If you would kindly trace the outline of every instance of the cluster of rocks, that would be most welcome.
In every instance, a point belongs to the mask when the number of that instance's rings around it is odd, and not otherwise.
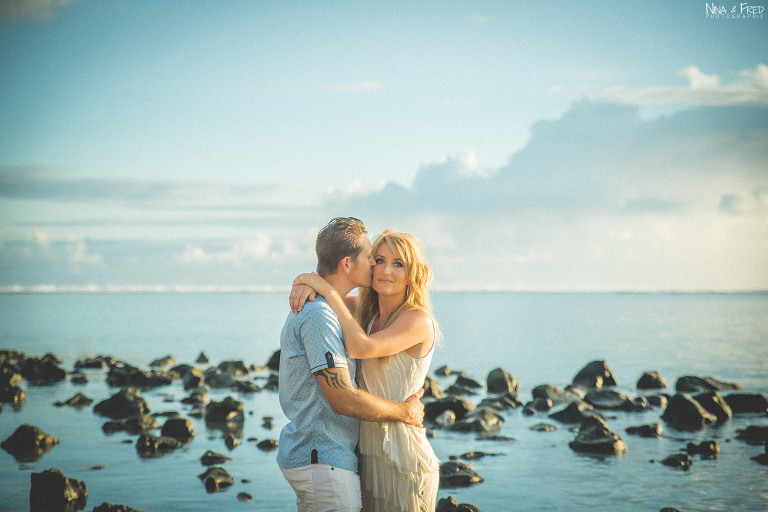
[[[141,369],[108,357],[101,356],[77,361],[71,373],[61,368],[61,362],[50,353],[41,358],[29,357],[19,351],[1,350],[0,355],[0,404],[7,403],[18,408],[24,405],[27,391],[20,385],[26,380],[29,386],[50,385],[68,378],[75,384],[88,383],[84,370],[98,369],[106,371],[106,384],[120,390],[93,405],[93,412],[110,420],[101,425],[104,433],[124,432],[138,436],[135,446],[138,455],[144,458],[159,457],[192,442],[196,434],[192,421],[177,412],[152,414],[148,403],[141,395],[141,391],[169,385],[180,379],[189,395],[180,402],[192,406],[188,416],[204,418],[206,426],[223,431],[225,444],[231,451],[240,443],[245,419],[244,404],[229,395],[221,401],[209,400],[208,389],[228,389],[242,394],[277,389],[277,367],[279,363],[279,351],[265,367],[247,366],[241,361],[225,361],[214,367],[201,368],[177,363],[170,355],[151,362],[148,369]],[[41,473],[31,473],[30,511],[83,510],[87,501],[87,491],[85,483],[64,476],[60,470],[52,468]],[[0,445],[19,462],[30,462],[38,460],[61,441],[33,425],[23,424]],[[217,492],[235,484],[235,479],[220,465],[231,459],[209,451],[200,458],[201,465],[210,466],[199,477],[208,492]],[[77,393],[68,400],[54,403],[55,406],[89,407],[95,402],[81,393]],[[273,451],[279,446],[276,439],[251,439],[261,451]],[[94,512],[131,512],[131,507],[105,503],[95,508]],[[268,375],[255,377],[266,381],[260,386],[247,378],[251,372],[260,370]],[[255,501],[248,493],[239,493],[236,498],[241,501]],[[271,429],[273,418],[264,416],[262,426]],[[197,364],[208,364],[208,358],[201,352]],[[158,420],[165,418],[161,427]]]

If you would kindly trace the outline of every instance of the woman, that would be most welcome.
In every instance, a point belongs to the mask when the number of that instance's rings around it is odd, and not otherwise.
[[[364,359],[360,373],[360,387],[371,393],[392,401],[403,401],[423,386],[439,334],[438,326],[431,314],[427,285],[431,279],[431,271],[425,260],[415,237],[409,234],[387,230],[372,241],[375,263],[371,289],[360,289],[358,297],[350,296],[343,299],[317,274],[303,274],[294,281],[294,286],[307,285],[323,296],[338,316],[342,329],[345,347],[352,358]],[[425,429],[398,423],[377,423],[361,422],[359,446],[360,451],[363,510],[370,512],[393,512],[434,511],[439,479],[439,462],[426,438]],[[308,292],[305,288],[296,296],[305,297]],[[296,309],[305,301],[301,298],[300,304],[295,302],[291,305]]]

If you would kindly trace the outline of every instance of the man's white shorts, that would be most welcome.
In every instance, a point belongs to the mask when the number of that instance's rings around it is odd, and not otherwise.
[[[359,512],[362,506],[361,499],[360,478],[356,473],[324,464],[313,464],[296,468],[288,469],[280,468],[285,477],[296,493],[298,512]]]

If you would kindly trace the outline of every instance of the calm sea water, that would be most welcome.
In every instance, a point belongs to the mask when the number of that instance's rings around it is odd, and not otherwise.
[[[432,370],[445,363],[483,381],[490,370],[501,366],[519,379],[521,400],[528,401],[531,388],[546,382],[563,388],[588,361],[607,360],[623,392],[636,395],[635,384],[644,370],[659,370],[672,387],[680,375],[712,376],[741,384],[746,391],[768,393],[768,294],[611,294],[439,293],[434,296],[435,311],[444,333],[444,345],[435,352]],[[766,415],[739,415],[723,425],[688,434],[665,426],[665,438],[649,439],[626,435],[625,427],[660,422],[661,411],[609,414],[608,424],[629,446],[624,455],[602,458],[579,455],[567,448],[576,433],[566,425],[545,433],[529,430],[536,423],[551,422],[545,414],[528,417],[513,409],[507,412],[501,434],[516,439],[512,442],[478,441],[474,435],[437,431],[432,444],[441,460],[473,450],[496,454],[469,463],[486,481],[468,489],[440,490],[439,497],[451,495],[486,512],[515,510],[536,511],[606,510],[657,511],[668,505],[685,512],[709,510],[768,510],[768,469],[749,459],[763,450],[735,439],[736,431],[750,425],[768,425]],[[192,419],[198,435],[186,447],[158,459],[142,459],[135,454],[135,436],[123,434],[104,435],[100,427],[106,420],[87,409],[52,406],[79,391],[98,402],[117,391],[106,386],[103,371],[89,371],[89,384],[79,386],[66,382],[46,387],[28,387],[27,401],[18,411],[6,405],[0,415],[0,440],[6,439],[21,423],[31,423],[62,440],[37,462],[20,463],[0,450],[0,511],[28,510],[30,473],[56,467],[69,477],[85,481],[89,494],[87,511],[105,501],[153,511],[293,510],[294,495],[275,465],[274,452],[261,452],[250,439],[277,438],[285,421],[274,392],[234,395],[245,403],[247,414],[239,446],[228,452],[221,432],[207,429],[204,421]],[[104,354],[145,368],[154,359],[169,354],[191,364],[203,350],[213,364],[233,358],[263,366],[278,346],[280,329],[288,311],[285,294],[15,294],[0,295],[0,347],[23,350],[30,355],[56,354],[68,370],[78,358]],[[205,470],[198,459],[207,449],[232,457],[224,466],[239,482],[224,492],[208,494],[197,476]],[[716,460],[695,459],[689,472],[677,471],[655,462],[683,449],[687,441],[711,440],[719,441],[722,455]],[[154,412],[188,410],[178,401],[186,395],[179,383],[143,393]],[[254,497],[254,503],[238,502],[236,495],[242,491]],[[263,416],[274,416],[274,428],[263,427]],[[232,392],[213,391],[210,397],[219,401]],[[454,378],[442,378],[443,389],[451,384]]]

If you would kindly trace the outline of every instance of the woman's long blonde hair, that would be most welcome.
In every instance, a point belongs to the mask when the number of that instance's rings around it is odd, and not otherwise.
[[[406,270],[408,282],[403,302],[384,320],[381,330],[389,326],[406,311],[417,308],[425,310],[432,316],[432,310],[428,287],[432,279],[432,272],[424,256],[417,239],[411,234],[391,230],[387,230],[374,238],[372,245],[372,252],[374,257],[382,244],[386,243],[394,255],[403,262]],[[354,317],[365,330],[379,313],[378,293],[371,287],[360,289]],[[435,329],[435,343],[439,343],[440,333],[436,320],[432,317]]]

